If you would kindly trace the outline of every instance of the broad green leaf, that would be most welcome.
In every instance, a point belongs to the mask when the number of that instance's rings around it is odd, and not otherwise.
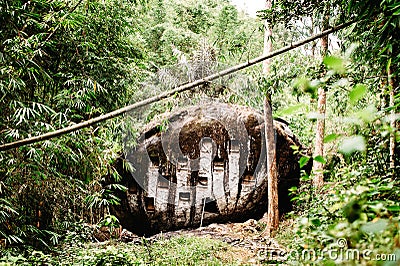
[[[324,143],[328,143],[333,141],[337,139],[337,138],[341,136],[338,134],[332,133],[334,134],[327,135],[324,139]]]
[[[301,148],[299,146],[295,145],[291,145],[290,147],[293,151],[297,151]]]
[[[324,58],[323,63],[329,68],[333,70],[337,73],[341,74],[345,72],[344,61],[343,59],[333,56],[328,56]]]
[[[304,156],[300,158],[299,162],[300,168],[304,167],[306,165],[310,158],[305,156]]]
[[[361,230],[368,233],[377,233],[383,231],[387,228],[388,222],[386,219],[380,219],[376,221],[372,221],[365,224],[361,227]]]
[[[362,221],[368,221],[368,217],[366,213],[361,213],[359,217],[359,220]]]
[[[345,138],[344,138],[339,148],[339,151],[345,154],[350,154],[356,151],[361,151],[361,152],[365,151],[366,147],[366,145],[364,137],[359,135],[355,135],[357,136],[353,136]]]
[[[321,224],[321,222],[318,218],[314,218],[310,220],[312,224],[316,226],[320,226]]]
[[[326,164],[326,161],[324,157],[320,155],[319,155],[315,157],[314,156],[314,160],[323,164]]]
[[[364,96],[367,90],[367,86],[363,84],[357,84],[357,86],[356,84],[350,93],[349,92],[350,103],[354,105],[354,104]]]
[[[388,205],[387,210],[394,212],[400,212],[400,206],[392,205],[393,206],[389,206]]]

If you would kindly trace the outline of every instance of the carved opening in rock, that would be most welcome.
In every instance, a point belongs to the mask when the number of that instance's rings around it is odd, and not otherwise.
[[[203,175],[199,175],[198,178],[198,183],[196,183],[200,186],[202,186],[207,187],[208,185],[208,177]]]
[[[216,200],[212,200],[209,198],[204,198],[203,201],[205,201],[204,210],[204,212],[213,213],[219,214],[220,212],[218,208],[218,206]]]
[[[131,194],[137,194],[138,192],[138,186],[136,182],[131,182],[129,186],[128,187],[128,192]]]
[[[155,201],[154,197],[145,197],[145,207],[147,212],[151,213],[155,212]]]
[[[158,184],[157,182],[158,188],[163,189],[168,189],[170,184],[169,177],[164,177],[166,176],[159,175],[158,178]]]
[[[180,192],[179,195],[179,200],[184,201],[190,201],[190,192]]]
[[[256,181],[256,180],[253,173],[252,173],[247,169],[246,169],[243,175],[243,177],[242,184],[245,185],[254,185]]]

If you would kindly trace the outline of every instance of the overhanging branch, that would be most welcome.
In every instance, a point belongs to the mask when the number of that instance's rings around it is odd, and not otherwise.
[[[178,93],[193,89],[198,86],[246,68],[252,66],[265,60],[271,58],[289,51],[320,38],[345,28],[357,21],[352,21],[350,22],[344,23],[329,29],[305,39],[291,44],[266,55],[261,56],[250,60],[244,63],[239,64],[219,72],[189,83],[180,86],[170,91],[165,92],[161,94],[116,110],[111,112],[74,125],[51,132],[17,141],[0,145],[0,151],[4,151],[26,145],[46,140],[84,128],[121,115],[133,110],[170,97]]]

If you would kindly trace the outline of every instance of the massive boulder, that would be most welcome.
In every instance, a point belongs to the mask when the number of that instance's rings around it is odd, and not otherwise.
[[[252,218],[261,218],[267,209],[266,153],[264,139],[264,126],[262,114],[248,107],[218,103],[211,103],[181,109],[150,123],[140,136],[134,149],[126,149],[124,158],[119,159],[116,167],[123,178],[121,183],[129,188],[126,192],[118,192],[122,204],[112,207],[112,211],[118,218],[123,227],[135,233],[148,235],[160,232],[209,224],[214,222],[243,221]],[[300,172],[298,161],[300,156],[291,146],[297,146],[302,150],[302,145],[289,129],[287,124],[274,120],[276,136],[279,200],[279,208],[281,213],[291,210],[291,204],[288,189],[299,184]]]

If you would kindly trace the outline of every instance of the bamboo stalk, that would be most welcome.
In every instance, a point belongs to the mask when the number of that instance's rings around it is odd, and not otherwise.
[[[263,56],[257,57],[246,62],[234,66],[219,72],[189,83],[179,86],[174,89],[161,94],[133,104],[127,106],[89,120],[48,133],[0,145],[0,151],[4,151],[26,145],[46,140],[78,130],[121,115],[133,110],[161,100],[182,92],[192,89],[198,86],[254,65],[263,61],[284,53],[320,38],[345,28],[356,22],[357,21],[351,21],[331,28],[320,33],[300,41],[296,42]]]
[[[396,160],[395,158],[396,140],[395,131],[396,127],[395,110],[394,106],[395,104],[394,82],[392,75],[392,70],[390,66],[389,65],[387,72],[388,78],[389,102],[389,107],[392,108],[389,115],[390,119],[390,125],[391,129],[389,137],[389,167],[393,172],[395,169],[395,164]]]

